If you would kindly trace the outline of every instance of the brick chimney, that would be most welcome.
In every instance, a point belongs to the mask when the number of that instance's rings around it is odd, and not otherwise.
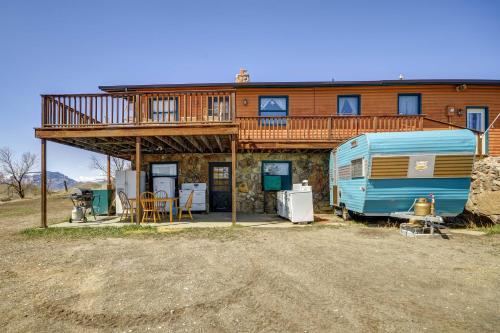
[[[250,82],[250,76],[247,70],[243,68],[240,68],[239,72],[235,77],[235,82],[238,83],[246,83]]]

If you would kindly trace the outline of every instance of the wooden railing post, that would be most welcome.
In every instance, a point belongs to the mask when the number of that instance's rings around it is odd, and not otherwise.
[[[376,116],[374,116],[373,121],[373,126],[374,132],[378,132],[378,117]]]
[[[141,102],[142,103],[140,96],[141,95],[135,95],[134,100],[135,98],[134,109],[134,114],[137,126],[138,125],[140,125],[141,121],[142,106]]]
[[[235,121],[236,119],[236,101],[235,92],[232,92],[230,95],[231,102],[230,104],[231,110],[230,115],[231,113],[231,121]]]
[[[41,96],[41,123],[42,127],[45,127],[46,123],[46,103],[47,105],[46,101],[45,96]]]
[[[332,132],[333,126],[333,118],[331,115],[328,119],[328,140],[330,141],[332,140],[333,132],[332,134],[333,130]]]

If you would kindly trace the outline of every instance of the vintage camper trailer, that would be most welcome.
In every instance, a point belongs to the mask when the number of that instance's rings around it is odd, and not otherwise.
[[[476,149],[476,135],[468,130],[455,130],[451,136],[449,131],[396,132],[364,134],[350,139],[331,152],[330,161],[330,204],[341,209],[345,218],[351,212],[371,216],[387,216],[392,213],[408,211],[417,198],[434,196],[436,214],[443,216],[455,216],[462,212],[468,197],[471,173]]]

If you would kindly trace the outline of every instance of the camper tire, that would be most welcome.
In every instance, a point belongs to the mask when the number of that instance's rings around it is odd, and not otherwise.
[[[344,221],[348,221],[351,220],[351,215],[348,209],[344,206],[342,208],[342,218]]]

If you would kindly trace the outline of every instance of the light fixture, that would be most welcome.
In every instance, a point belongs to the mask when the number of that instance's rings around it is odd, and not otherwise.
[[[244,106],[248,105],[248,101],[245,97],[242,101],[243,105],[246,105]]]

